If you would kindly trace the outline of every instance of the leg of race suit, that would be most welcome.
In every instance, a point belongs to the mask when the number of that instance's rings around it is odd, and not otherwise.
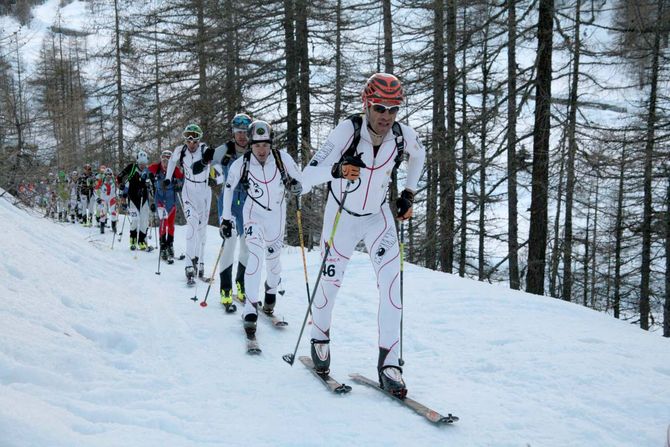
[[[79,204],[78,208],[79,218],[80,221],[84,220],[87,216],[86,215],[86,210],[88,205],[88,201],[86,195],[81,193],[80,197]]]
[[[236,234],[225,241],[224,247],[219,266],[220,278],[220,290],[228,292],[232,290],[232,273],[235,249],[239,238]]]
[[[132,246],[133,240],[137,243],[137,235],[139,223],[139,211],[136,204],[131,200],[129,200],[128,215],[129,220],[130,236],[130,242]]]
[[[199,256],[200,262],[204,262],[205,246],[207,235],[207,230],[211,206],[211,198],[212,193],[210,188],[206,187],[203,193],[204,195],[203,200],[201,203],[199,229],[200,235],[199,237],[200,241]]]
[[[147,233],[148,232],[150,208],[149,204],[146,201],[142,203],[142,207],[139,211],[139,229],[138,242],[145,242]]]
[[[365,226],[366,230],[364,241],[372,263],[376,276],[379,294],[379,311],[378,315],[380,359],[379,367],[390,365],[398,367],[400,331],[400,323],[402,312],[402,307],[400,299],[400,287],[399,283],[400,267],[399,247],[396,230],[395,221],[388,205],[383,204],[381,213],[366,218]]]
[[[184,209],[183,210],[186,220],[186,254],[189,260],[192,260],[198,256],[198,251],[200,246],[199,235],[199,214],[195,204],[195,199],[197,198],[191,188],[185,187],[182,192],[183,204]]]
[[[263,232],[263,227],[258,220],[253,219],[249,219],[245,223],[244,232],[249,253],[247,268],[245,273],[246,295],[243,317],[251,313],[257,314],[256,306],[259,301],[259,291],[263,262],[265,258],[265,242]]]
[[[95,215],[96,201],[93,195],[90,195],[92,196],[88,198],[88,202],[89,222],[87,223],[92,223]]]
[[[315,293],[312,308],[313,323],[310,337],[317,340],[329,340],[332,313],[336,297],[341,285],[346,267],[356,245],[362,238],[361,233],[364,229],[363,218],[352,216],[344,211],[342,211],[331,249],[321,274],[319,288]],[[333,227],[335,216],[339,205],[333,200],[328,200],[325,210],[321,240],[322,257],[325,252],[325,247]]]
[[[118,219],[116,208],[117,203],[116,198],[117,197],[110,197],[108,203],[109,214],[111,215],[111,221],[115,223]]]
[[[245,277],[246,267],[248,260],[249,256],[249,252],[244,235],[240,235],[237,239],[239,240],[239,244],[240,248],[238,258],[237,270],[236,275],[236,285],[238,289],[237,292],[243,294],[245,293]]]

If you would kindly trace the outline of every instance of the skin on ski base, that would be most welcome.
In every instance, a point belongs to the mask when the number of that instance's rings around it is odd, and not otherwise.
[[[315,370],[313,361],[310,357],[306,356],[300,356],[299,359],[310,371],[320,379],[329,390],[336,394],[346,394],[351,391],[351,387],[345,384],[341,384],[329,375],[324,375],[320,374]]]
[[[459,418],[450,414],[446,416],[443,416],[439,413],[408,397],[401,399],[397,397],[385,390],[379,387],[378,383],[366,377],[356,373],[354,373],[349,375],[355,382],[375,389],[381,392],[406,406],[425,418],[429,421],[436,424],[451,424],[459,420]]]

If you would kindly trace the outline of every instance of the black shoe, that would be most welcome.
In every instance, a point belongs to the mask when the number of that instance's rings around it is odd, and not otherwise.
[[[383,367],[379,371],[379,375],[380,387],[397,397],[401,399],[405,398],[407,393],[407,389],[404,381],[402,377],[402,369],[397,366],[388,365]]]
[[[111,224],[111,228],[113,233],[116,234],[117,230],[116,221],[112,221]]]
[[[265,285],[265,290],[266,290],[264,298],[264,302],[262,308],[263,312],[268,315],[272,315],[276,302],[276,294],[266,292],[270,289],[269,288],[266,282]]]
[[[321,340],[311,339],[311,357],[314,364],[315,371],[320,374],[329,374],[330,356],[329,344],[329,340]]]
[[[253,313],[249,313],[244,318],[244,324],[243,322],[245,332],[248,339],[254,339],[255,337],[257,323],[257,315]]]
[[[160,256],[163,261],[167,261],[168,259],[168,252],[166,248],[161,248],[160,252]]]

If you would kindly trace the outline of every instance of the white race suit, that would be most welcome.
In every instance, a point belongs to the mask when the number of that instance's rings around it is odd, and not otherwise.
[[[399,247],[395,223],[387,199],[389,185],[397,153],[397,144],[395,134],[390,129],[375,152],[365,116],[361,126],[357,151],[367,168],[361,168],[359,179],[350,184],[346,179],[334,178],[331,173],[333,165],[339,161],[351,144],[354,134],[354,127],[351,120],[345,120],[332,130],[323,146],[319,149],[303,172],[303,190],[308,191],[312,186],[331,181],[324,216],[321,238],[322,256],[330,237],[339,204],[348,188],[345,202],[312,307],[313,321],[311,336],[317,340],[329,340],[333,307],[342,282],[347,264],[357,244],[362,240],[368,252],[375,271],[379,296],[378,327],[378,343],[380,350],[379,367],[387,365],[398,366],[401,312],[399,275],[400,271]],[[408,126],[400,124],[404,141],[404,151],[409,157],[406,174],[405,188],[415,193],[425,159],[425,151],[415,131]]]

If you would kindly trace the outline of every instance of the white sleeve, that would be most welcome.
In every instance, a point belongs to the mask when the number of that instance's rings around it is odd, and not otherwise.
[[[302,174],[303,180],[303,189],[306,193],[314,186],[330,181],[334,180],[331,171],[334,164],[339,161],[343,154],[352,142],[354,131],[354,127],[351,120],[343,120],[336,128],[332,130],[323,146],[318,150],[309,163],[303,170]]]
[[[421,143],[415,130],[407,126],[403,126],[403,137],[405,141],[405,150],[409,157],[407,168],[407,175],[405,184],[405,188],[413,192],[416,192],[418,188],[418,183],[423,170],[426,154],[425,149]]]
[[[171,180],[177,164],[181,156],[182,148],[180,147],[175,149],[172,154],[168,162],[165,178]]]
[[[289,177],[298,181],[302,183],[302,173],[294,160],[288,152],[284,150],[279,151],[280,156],[284,165],[286,172]]]
[[[230,167],[224,187],[222,212],[221,218],[227,220],[232,220],[232,215],[231,208],[234,194],[233,193],[240,180],[244,157],[240,157],[234,161]]]

